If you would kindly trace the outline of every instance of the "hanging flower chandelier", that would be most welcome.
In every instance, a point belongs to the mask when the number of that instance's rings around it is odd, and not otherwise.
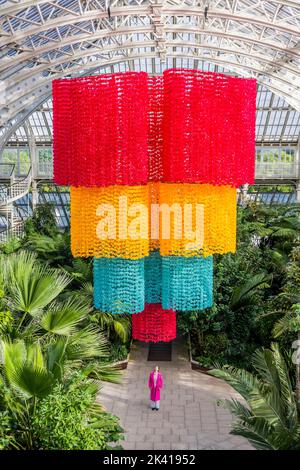
[[[176,335],[176,311],[204,310],[213,304],[213,255],[236,251],[236,188],[243,184],[254,183],[255,142],[256,80],[194,70],[169,69],[161,76],[149,76],[143,72],[130,72],[53,81],[54,175],[54,181],[58,184],[71,186],[71,249],[74,257],[94,256],[94,306],[104,312],[133,314],[133,338],[144,341],[171,341]]]

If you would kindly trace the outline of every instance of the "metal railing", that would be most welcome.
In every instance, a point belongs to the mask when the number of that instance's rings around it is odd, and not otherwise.
[[[32,180],[31,167],[28,173],[25,178],[16,180],[13,184],[5,183],[0,184],[0,207],[4,206],[11,203],[27,194],[30,188],[31,180]]]
[[[295,179],[299,177],[299,164],[296,162],[260,162],[256,161],[255,170],[255,179]]]
[[[23,235],[24,229],[25,220],[21,220],[14,222],[13,226],[10,226],[0,230],[0,243],[4,243],[8,241],[9,239],[14,238],[19,238]]]
[[[281,161],[273,162],[267,162],[256,161],[255,168],[255,179],[297,179],[300,175],[299,164],[296,162],[279,162]],[[53,162],[38,162],[37,173],[36,177],[38,178],[53,179]],[[12,168],[11,167],[15,164],[0,164],[0,180],[2,174],[4,178],[9,178],[9,171],[12,172]]]

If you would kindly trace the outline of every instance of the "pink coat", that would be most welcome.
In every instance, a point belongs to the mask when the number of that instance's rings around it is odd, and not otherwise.
[[[148,382],[148,386],[150,389],[150,398],[152,401],[156,401],[160,400],[160,393],[161,387],[162,389],[164,385],[163,382],[163,378],[161,373],[159,371],[158,373],[156,383],[156,387],[154,384],[154,372],[153,370],[150,374]]]

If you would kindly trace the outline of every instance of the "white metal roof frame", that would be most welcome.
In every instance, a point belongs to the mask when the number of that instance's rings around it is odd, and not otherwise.
[[[185,61],[189,67],[202,68],[205,63],[214,64],[220,69],[244,76],[255,77],[261,85],[285,99],[285,105],[300,111],[300,1],[289,0],[123,0],[0,0],[0,123],[3,141],[37,108],[51,95],[51,82],[54,78],[96,73],[112,70],[123,64],[123,69],[134,69],[138,63],[150,73],[159,73],[165,68]],[[285,114],[285,126],[289,118]]]

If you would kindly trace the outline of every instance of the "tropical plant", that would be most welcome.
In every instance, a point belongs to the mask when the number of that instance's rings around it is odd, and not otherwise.
[[[256,449],[265,450],[300,450],[300,421],[299,408],[292,385],[293,381],[290,375],[288,364],[280,352],[277,344],[272,344],[271,349],[260,349],[255,352],[252,358],[253,373],[227,366],[211,370],[209,374],[227,381],[244,399],[247,404],[235,399],[224,401],[230,410],[239,420],[233,424],[231,433],[245,437]]]
[[[296,394],[298,402],[300,403],[300,361],[297,359],[300,358],[300,249],[297,245],[291,253],[289,263],[287,264],[284,283],[281,291],[272,301],[271,306],[275,308],[264,316],[276,315],[280,315],[280,319],[275,321],[273,328],[273,335],[275,338],[279,338],[283,336],[293,342],[293,346],[296,350],[294,354],[296,361]]]
[[[293,341],[293,346],[296,350],[294,355],[296,359],[295,361],[296,365],[296,394],[297,400],[300,407],[300,303],[292,306],[291,311],[286,312],[282,318],[275,323],[273,330],[274,338],[278,337],[284,333],[288,332],[297,333],[297,340]]]
[[[255,275],[242,284],[235,287],[232,292],[230,302],[230,308],[234,311],[252,302],[254,298],[253,293],[260,289],[270,288],[269,282],[272,278],[271,276],[265,273],[261,273]]]
[[[22,339],[33,342],[39,341],[43,349],[54,346],[59,339],[60,347],[64,349],[66,360],[75,365],[87,361],[94,363],[93,372],[100,379],[119,381],[119,372],[108,366],[107,361],[109,354],[109,346],[107,340],[100,331],[99,326],[90,321],[91,306],[88,302],[71,295],[66,299],[60,301],[59,296],[71,281],[71,277],[60,270],[41,265],[36,259],[36,254],[25,252],[0,257],[0,271],[2,275],[1,283],[3,288],[3,295],[1,299],[3,312],[1,312],[4,320],[1,325],[1,331],[3,339]],[[95,362],[95,359],[105,358],[105,363]]]
[[[178,315],[178,326],[183,333],[189,333],[191,340],[191,348],[194,359],[201,358],[201,363],[211,364],[217,359],[221,362],[248,369],[252,367],[248,358],[260,346],[269,347],[272,340],[270,333],[274,327],[276,317],[266,314],[266,312],[281,310],[281,315],[291,310],[293,304],[300,303],[300,270],[296,266],[297,259],[300,266],[299,237],[299,207],[295,206],[284,207],[250,204],[238,210],[237,249],[236,254],[215,255],[214,260],[214,305],[203,312],[191,312]],[[290,347],[293,340],[293,334],[289,332],[280,336],[279,343],[285,348]],[[227,338],[223,348],[217,352],[206,344],[217,344],[220,334]]]
[[[2,286],[4,288],[7,305],[12,309],[23,314],[21,324],[27,314],[33,315],[37,314],[59,295],[66,287],[70,283],[70,279],[65,273],[48,267],[37,262],[37,254],[22,251],[16,254],[12,254],[7,256],[3,255],[0,256],[0,267]]]
[[[66,370],[67,362],[66,342],[59,338],[42,351],[39,342],[28,344],[21,340],[13,342],[2,341],[1,348],[1,366],[0,412],[6,428],[3,438],[3,448],[12,446],[22,449],[29,449],[40,448],[44,438],[44,445],[49,444],[51,448],[62,448],[60,442],[54,440],[51,445],[47,440],[54,437],[59,417],[61,421],[58,433],[62,437],[64,427],[66,440],[71,435],[78,434],[77,448],[99,448],[100,443],[92,440],[92,436],[101,439],[102,447],[107,442],[105,433],[100,435],[93,431],[94,427],[107,429],[106,416],[99,415],[101,407],[96,404],[96,395],[99,387],[86,379],[91,373],[91,364],[81,369],[80,378],[76,382],[79,396],[83,399],[85,391],[90,390],[89,399],[84,409],[84,402],[74,403],[64,410],[63,406],[70,391],[70,380],[74,375],[71,370]],[[51,413],[48,417],[48,421],[39,419],[45,402],[51,405]],[[83,432],[89,437],[89,441],[82,437]],[[56,396],[59,392],[64,392],[63,397]],[[40,427],[45,431],[45,435],[40,434]],[[88,411],[89,419],[84,415]],[[52,425],[48,424],[52,418]],[[75,445],[71,441],[70,446]],[[114,422],[116,427],[115,417]]]
[[[64,356],[64,351],[58,340],[49,350],[43,354],[39,343],[34,343],[27,345],[21,340],[13,342],[2,341],[1,346],[1,373],[0,378],[2,386],[1,389],[2,394],[0,402],[4,410],[7,411],[11,423],[15,423],[14,441],[16,447],[30,449],[34,448],[33,435],[33,430],[31,424],[31,419],[35,411],[37,400],[42,398],[51,392],[56,382],[62,379]]]
[[[17,238],[10,238],[9,240],[4,243],[0,245],[0,252],[4,253],[5,254],[10,254],[15,252],[19,250],[22,245],[21,240]]]
[[[124,314],[120,314],[116,315],[99,311],[95,311],[92,316],[92,320],[98,323],[101,329],[106,330],[109,340],[113,341],[117,338],[123,342],[123,343],[127,342],[130,336],[131,326],[131,319],[130,315]]]
[[[112,449],[112,444],[123,438],[123,431],[116,417],[104,411],[101,406],[96,400],[98,388],[96,384],[85,380],[83,374],[75,374],[70,379],[67,384],[57,384],[52,393],[40,401],[37,406],[32,421],[35,447],[40,449],[89,450],[99,450]]]
[[[55,214],[53,205],[49,203],[44,203],[46,204],[41,204],[36,207],[31,217],[26,220],[25,227],[25,234],[30,235],[36,233],[41,235],[52,236],[58,232]]]
[[[30,232],[24,241],[24,247],[29,251],[36,253],[39,258],[44,261],[51,265],[60,267],[65,265],[71,259],[70,244],[70,234],[67,232],[56,232],[51,235],[52,236],[41,233],[34,232]]]

